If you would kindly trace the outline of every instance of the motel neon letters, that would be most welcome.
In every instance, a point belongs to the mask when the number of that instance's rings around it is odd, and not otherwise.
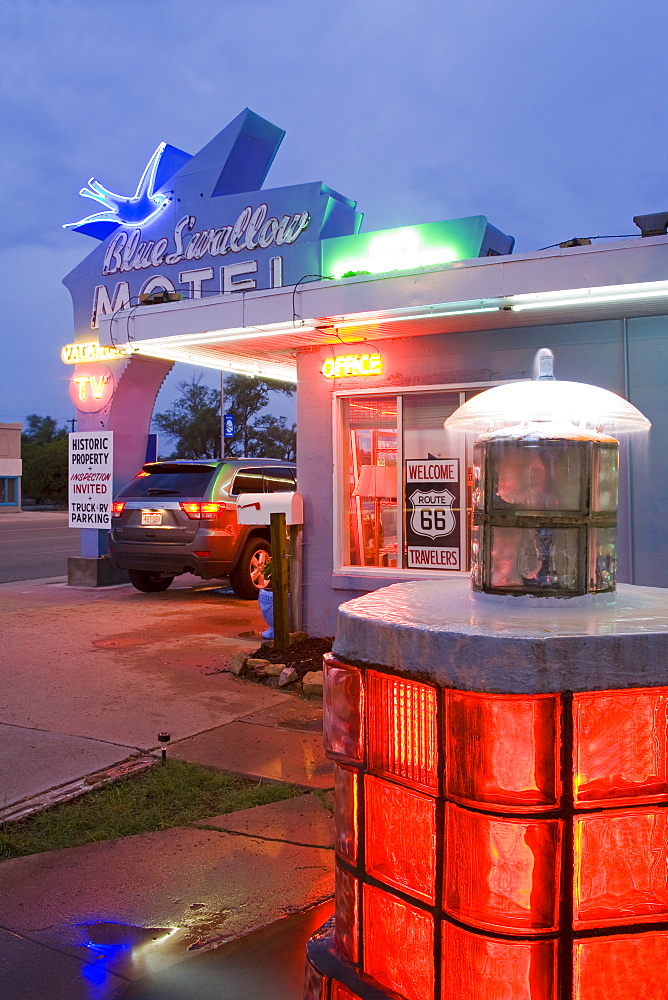
[[[252,206],[246,206],[234,224],[193,232],[197,221],[195,216],[187,215],[181,218],[174,228],[173,239],[175,250],[168,254],[169,240],[165,237],[155,241],[141,242],[142,231],[136,228],[130,236],[125,232],[119,232],[110,242],[106,250],[102,270],[102,275],[112,275],[116,273],[175,264],[185,260],[199,260],[207,254],[219,256],[232,252],[237,253],[277,245],[292,244],[307,227],[311,216],[305,211],[283,216],[280,220],[275,217],[267,218],[268,205],[262,202],[253,212]]]

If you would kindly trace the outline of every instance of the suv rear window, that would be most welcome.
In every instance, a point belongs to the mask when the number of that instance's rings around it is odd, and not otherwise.
[[[282,492],[295,490],[295,480],[291,469],[284,467],[264,467],[263,471],[265,484],[264,488],[266,492]]]
[[[149,469],[145,469],[118,494],[119,497],[138,497],[175,496],[202,497],[207,489],[216,471],[216,467],[208,465],[196,465],[182,466],[162,463]]]
[[[241,469],[235,476],[233,482],[230,488],[230,495],[237,495],[243,493],[259,493],[264,492],[263,488],[262,467]]]

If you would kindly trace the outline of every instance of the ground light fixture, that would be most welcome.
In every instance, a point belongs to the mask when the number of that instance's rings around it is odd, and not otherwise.
[[[167,762],[167,748],[166,744],[170,743],[171,738],[171,734],[164,732],[160,732],[157,737],[160,744],[162,744],[161,749],[161,764],[164,766]]]

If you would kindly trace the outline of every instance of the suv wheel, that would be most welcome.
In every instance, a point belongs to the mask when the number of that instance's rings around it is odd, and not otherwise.
[[[146,571],[133,569],[129,569],[128,573],[130,581],[135,588],[143,592],[158,592],[167,590],[173,581],[174,577]]]
[[[265,588],[268,582],[263,575],[263,570],[270,558],[271,550],[269,543],[262,539],[252,538],[246,544],[236,565],[229,575],[230,583],[237,596],[248,600],[257,599],[259,591]]]

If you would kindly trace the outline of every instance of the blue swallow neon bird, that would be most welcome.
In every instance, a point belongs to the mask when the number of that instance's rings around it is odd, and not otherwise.
[[[169,197],[163,194],[153,192],[157,171],[166,146],[163,141],[155,150],[142,174],[134,196],[127,197],[116,194],[107,189],[94,178],[90,179],[87,187],[80,189],[80,195],[96,201],[104,207],[106,211],[91,215],[77,222],[63,225],[64,229],[75,229],[95,223],[111,223],[136,228],[146,225],[156,217],[170,201]]]

